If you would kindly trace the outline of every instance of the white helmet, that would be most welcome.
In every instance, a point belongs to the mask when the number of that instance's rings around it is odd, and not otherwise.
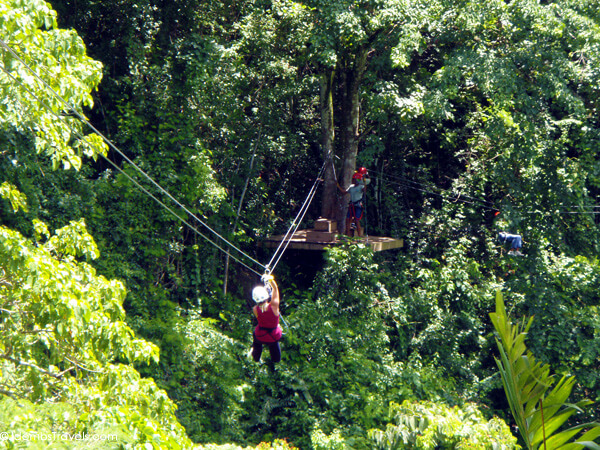
[[[252,293],[252,297],[254,301],[258,304],[262,303],[266,301],[270,298],[270,294],[264,286],[257,286],[253,289]]]

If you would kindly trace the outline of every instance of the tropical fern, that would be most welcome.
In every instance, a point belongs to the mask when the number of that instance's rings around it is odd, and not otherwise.
[[[496,312],[489,315],[499,337],[496,341],[500,352],[500,359],[496,359],[511,412],[527,449],[533,450],[572,449],[590,448],[600,450],[600,445],[594,443],[600,435],[600,423],[585,423],[564,430],[558,431],[574,413],[582,411],[583,407],[593,402],[585,399],[574,404],[566,403],[576,381],[573,376],[564,376],[557,381],[556,375],[550,374],[550,366],[537,361],[531,352],[527,351],[525,339],[534,318],[525,319],[519,324],[514,325],[509,322],[502,294],[498,292],[496,296]]]

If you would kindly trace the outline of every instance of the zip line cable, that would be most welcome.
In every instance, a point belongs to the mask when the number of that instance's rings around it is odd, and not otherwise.
[[[467,204],[475,205],[479,202],[483,208],[493,211],[499,211],[499,209],[493,206],[491,202],[482,199],[461,194],[450,194],[450,195],[438,192],[435,192],[431,189],[436,189],[442,192],[447,192],[450,190],[441,188],[435,186],[433,187],[420,182],[415,181],[399,176],[382,175],[380,177],[383,181],[389,184],[394,184],[411,189],[438,196],[447,201],[460,201]],[[390,177],[398,181],[389,181]],[[371,171],[375,173],[382,173],[377,171]]]
[[[423,188],[417,187],[415,186],[427,186],[421,183],[408,180],[398,177],[399,181],[391,181],[385,177],[380,177],[382,181],[388,184],[394,184],[403,187],[442,197],[445,201],[460,201],[464,203],[479,206],[490,211],[500,212],[500,209],[487,205],[492,205],[491,202],[473,197],[459,194],[459,195],[452,194],[452,198],[449,198],[443,194]],[[600,210],[596,211],[595,210],[600,208],[600,206],[593,205],[585,206],[559,205],[561,208],[570,209],[588,209],[583,211],[558,210],[550,212],[543,213],[540,211],[535,211],[531,210],[527,211],[520,211],[521,213],[526,214],[591,214],[593,215],[600,214]],[[436,188],[441,191],[449,191],[441,188]],[[470,199],[475,201],[469,201],[465,199]],[[477,203],[481,203],[481,205],[477,205]],[[413,184],[408,184],[409,182]]]
[[[178,206],[214,234],[218,238],[245,257],[270,273],[275,268],[291,241],[291,236],[279,254],[278,253],[288,236],[296,232],[308,209],[316,192],[316,188],[326,165],[324,163],[302,207],[268,265],[264,265],[245,253],[220,235],[176,199],[138,166],[96,128],[80,113],[70,104],[66,101],[21,58],[1,37],[0,44],[6,49],[34,75],[47,89],[84,123],[103,139],[110,147],[118,153],[132,166]],[[170,208],[157,198],[102,153],[102,157],[143,191],[182,222],[213,245],[259,276],[262,274],[251,268],[239,259],[232,255],[183,219]],[[2,64],[2,70],[13,80],[18,83],[71,130],[71,132],[83,140],[83,136],[70,125],[48,105],[19,80],[14,77]],[[277,260],[272,264],[276,256]]]
[[[162,206],[183,223],[218,249],[225,253],[230,257],[249,270],[260,276],[263,274],[255,270],[236,257],[230,254],[229,251],[220,246],[214,242],[204,234],[198,230],[184,219],[183,219],[175,212],[138,183],[138,182],[125,172],[114,162],[102,155],[104,159],[108,162],[137,186],[141,190]]]
[[[225,253],[228,251],[221,247],[179,215],[171,208],[155,196],[145,188],[136,180],[119,167],[118,165],[104,155],[101,155],[102,157],[129,180],[139,189],[155,201],[169,212],[176,218],[210,243],[218,249]],[[11,74],[6,72],[5,67],[1,66],[3,71],[12,79],[17,82],[41,103],[45,108],[49,110],[64,124],[70,129],[70,131],[80,139],[83,139],[84,136],[74,129],[61,117],[52,111],[49,106],[27,87],[21,84],[18,79],[14,78]],[[234,260],[256,274],[260,276],[263,275],[249,266],[235,256],[230,255]]]
[[[138,166],[96,128],[80,113],[70,104],[67,102],[44,80],[0,37],[0,45],[10,52],[16,59],[24,65],[29,72],[38,80],[61,102],[84,123],[87,125],[107,143],[107,145],[118,153],[132,166],[171,200],[198,222],[208,229],[212,234],[248,259],[262,268],[266,269],[266,267],[224,238],[182,204]],[[23,87],[41,103],[47,109],[66,125],[73,132],[78,135],[80,134],[76,132],[65,121],[44,102],[18,79],[16,78],[2,64],[2,70],[12,79],[18,83]],[[112,161],[102,155],[107,161],[114,165]],[[177,214],[174,215],[185,223]],[[205,235],[199,233],[203,237],[207,239]],[[160,202],[163,207],[164,203]],[[197,231],[193,226],[192,229]]]
[[[402,187],[419,191],[428,194],[441,197],[443,200],[456,202],[459,201],[463,203],[481,207],[490,211],[499,211],[499,209],[497,208],[477,203],[477,202],[467,200],[465,195],[465,199],[461,198],[461,196],[454,195],[450,197],[441,193],[432,191],[428,189],[422,188],[417,187],[413,185],[410,185],[404,182],[398,182],[382,179],[383,183],[392,184]]]
[[[540,214],[544,215],[561,214],[570,214],[574,215],[579,214],[585,214],[596,215],[600,214],[600,211],[591,210],[585,211],[564,211],[556,210],[554,211],[549,211],[544,213],[541,211],[521,211],[525,214]],[[571,206],[571,208],[579,208],[576,206]],[[593,208],[599,208],[598,206],[594,206]]]
[[[95,127],[78,111],[59,94],[26,63],[1,37],[0,44],[17,60],[61,102],[85,124],[93,130],[106,144],[120,155],[162,193],[199,223],[209,230],[213,235],[246,258],[270,273],[274,270],[290,243],[293,235],[297,230],[305,215],[316,193],[316,189],[326,166],[329,161],[333,165],[331,154],[324,163],[299,212],[267,265],[262,264],[224,238],[182,204],[165,189],[137,165]],[[221,251],[228,254],[230,252],[224,249],[198,230],[152,194],[124,171],[115,163],[104,155],[100,153],[103,158],[124,175],[140,189],[182,222]],[[18,79],[14,76],[2,65],[2,70],[13,80],[22,86],[48,110],[70,129],[70,131],[84,141],[84,137],[69,124],[57,113]],[[394,184],[426,193],[439,196],[443,199],[450,200],[442,194],[426,189],[424,184],[401,177],[395,177],[398,181],[389,181],[380,176],[384,182]],[[454,200],[474,205],[478,202],[483,203],[479,206],[492,211],[500,211],[487,201],[463,195],[454,195]],[[600,211],[556,211],[561,214],[600,214]],[[230,256],[236,261],[256,274],[262,275],[234,256]],[[537,211],[528,211],[525,213],[540,213]],[[589,208],[598,209],[600,206],[594,206]],[[437,190],[448,191],[438,187]],[[574,208],[587,208],[585,207],[570,207]],[[474,200],[468,201],[462,198]]]
[[[442,192],[447,192],[450,190],[436,187],[431,187],[422,183],[399,176],[391,176],[387,175],[383,176],[379,171],[369,171],[372,173],[380,173],[380,179],[387,184],[394,184],[403,187],[423,192],[429,194],[438,196],[447,201],[460,201],[464,203],[479,206],[490,211],[500,212],[501,211],[490,202],[482,199],[461,194],[453,194],[449,197],[439,192],[435,192],[430,189],[436,189]],[[544,214],[588,214],[595,215],[600,214],[600,205],[577,206],[571,205],[559,205],[559,207],[567,210],[557,210],[550,212]],[[524,214],[539,214],[543,212],[539,211],[533,211],[519,211]],[[580,211],[573,211],[570,209],[583,209]],[[398,181],[391,181],[390,178],[397,180]]]
[[[264,268],[262,264],[240,250],[220,235],[176,199],[138,166],[96,128],[80,113],[70,104],[67,102],[44,80],[9,46],[0,37],[0,44],[4,47],[20,62],[59,100],[71,110],[81,121],[87,125],[97,134],[114,150],[118,153],[132,166],[178,206],[210,231],[218,238],[256,264]],[[14,80],[18,82],[39,100],[39,98],[9,73],[4,66],[2,69]],[[45,104],[43,105],[59,118],[61,118]]]
[[[316,189],[320,181],[326,165],[328,161],[326,160],[322,166],[317,177],[314,182],[303,204],[284,237],[266,267],[268,271],[273,271],[289,245],[294,234],[297,230],[305,215],[316,193]],[[277,256],[277,259],[274,264],[273,262]],[[284,246],[283,250],[279,250]]]
[[[233,225],[231,233],[234,234],[236,233],[239,220],[244,199],[248,186],[251,174],[253,169],[256,152],[259,143],[262,135],[262,124],[261,126],[257,138],[253,146],[253,151],[249,166],[248,175],[246,178],[243,190],[242,191],[236,214],[236,218]],[[231,255],[229,251],[226,252],[223,285],[223,292],[225,296],[228,288],[229,270],[229,259]]]

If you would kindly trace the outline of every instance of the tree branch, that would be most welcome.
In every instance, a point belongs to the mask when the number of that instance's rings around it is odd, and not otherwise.
[[[87,372],[94,373],[102,374],[105,372],[91,369],[89,369],[74,361],[73,361],[67,357],[63,358],[75,366],[75,368],[77,368]]]
[[[31,368],[44,374],[50,376],[54,378],[59,379],[66,373],[74,369],[74,366],[64,370],[64,371],[56,373],[51,372],[36,365],[32,363],[25,362],[9,356],[7,355],[0,355],[0,358],[5,359],[14,363],[20,365]]]

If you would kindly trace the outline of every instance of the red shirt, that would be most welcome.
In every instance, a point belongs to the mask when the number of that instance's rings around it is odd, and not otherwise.
[[[258,323],[254,332],[257,339],[262,342],[267,343],[276,342],[280,340],[282,335],[282,330],[279,324],[279,315],[275,315],[270,304],[269,304],[264,312],[261,309],[259,305],[256,308]]]

